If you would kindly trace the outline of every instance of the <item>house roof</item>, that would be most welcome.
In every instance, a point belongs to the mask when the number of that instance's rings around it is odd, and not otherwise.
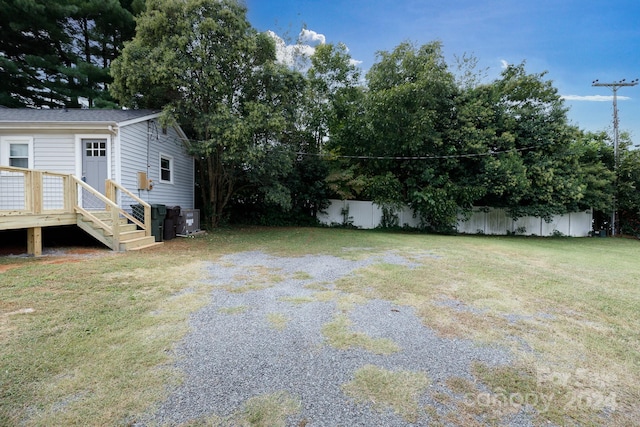
[[[160,111],[147,109],[133,110],[103,109],[44,109],[22,108],[0,108],[0,130],[11,131],[18,129],[23,131],[28,129],[65,130],[77,130],[94,131],[98,129],[113,131],[124,126],[142,121],[154,119],[160,116]],[[189,140],[180,125],[174,126],[180,138],[184,142]]]
[[[130,110],[102,109],[62,109],[0,108],[0,123],[93,123],[116,124],[156,117],[160,114],[158,110]]]

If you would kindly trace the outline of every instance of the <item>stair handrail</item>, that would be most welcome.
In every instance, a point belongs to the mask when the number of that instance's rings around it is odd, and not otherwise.
[[[106,189],[107,197],[110,197],[115,204],[116,198],[116,192],[111,189],[119,190],[129,196],[144,208],[144,220],[142,222],[137,218],[125,211],[123,211],[124,216],[143,229],[146,236],[152,236],[151,217],[151,205],[137,196],[127,189],[118,183],[110,179],[106,179]]]
[[[105,230],[105,232],[112,235],[113,243],[113,248],[118,248],[119,244],[120,234],[119,230],[120,226],[120,214],[127,214],[117,204],[74,175],[72,175],[72,180],[100,200],[105,203],[107,210],[111,212],[111,216],[112,224],[110,225],[101,220],[89,211],[76,204],[75,209]]]

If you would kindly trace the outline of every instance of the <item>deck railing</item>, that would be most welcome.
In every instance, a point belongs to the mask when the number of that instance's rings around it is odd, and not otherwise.
[[[125,218],[145,231],[146,236],[151,236],[151,206],[112,180],[106,180],[105,196],[72,174],[68,174],[4,166],[0,166],[0,217],[5,217],[5,220],[0,220],[0,229],[39,227],[44,223],[48,225],[56,225],[55,221],[49,222],[50,218],[60,215],[67,217],[79,213],[104,230],[105,235],[113,236],[117,248],[120,219]],[[110,214],[107,221],[104,215],[97,213],[106,211]],[[6,217],[14,217],[15,221],[7,221]],[[42,220],[43,215],[47,215],[47,221]],[[31,217],[39,219],[30,222]]]
[[[152,232],[151,223],[151,206],[147,203],[119,184],[112,180],[106,180],[105,195],[113,202],[122,207],[122,215],[145,231],[146,236],[151,236]]]
[[[77,200],[77,194],[71,181],[72,175],[46,171],[0,166],[0,214],[8,215],[71,213]]]
[[[120,218],[123,212],[118,205],[86,183],[72,175],[72,180],[77,187],[81,195],[82,203],[77,204],[75,209],[78,213],[82,214],[85,220],[89,220],[103,230],[105,235],[111,236],[114,248],[119,247],[120,225]],[[103,212],[105,211],[110,213],[108,221],[103,217],[96,215],[97,212]],[[91,200],[90,208],[86,203],[87,199]]]

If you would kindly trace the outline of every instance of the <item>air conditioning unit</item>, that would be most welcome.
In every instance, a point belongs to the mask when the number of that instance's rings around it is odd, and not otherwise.
[[[200,230],[200,217],[198,209],[181,209],[180,215],[177,219],[176,228],[176,234],[184,236],[192,234]]]

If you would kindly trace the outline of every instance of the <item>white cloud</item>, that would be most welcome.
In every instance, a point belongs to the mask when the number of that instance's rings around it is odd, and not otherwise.
[[[289,67],[301,69],[308,67],[308,59],[315,53],[315,46],[319,44],[324,44],[326,39],[324,35],[315,32],[311,30],[303,29],[299,35],[297,44],[288,44],[279,35],[270,30],[266,33],[275,40],[276,48],[276,57],[277,61]]]
[[[293,67],[301,58],[310,57],[316,49],[311,46],[302,44],[288,44],[274,32],[269,30],[267,34],[274,39],[276,46],[276,57],[277,61],[290,67]]]
[[[584,96],[578,95],[564,95],[560,97],[565,100],[572,101],[576,101],[599,102],[612,102],[614,96],[610,95],[588,95]],[[618,96],[617,99],[620,100],[629,100],[632,98],[624,96]]]
[[[502,70],[503,69],[507,69],[509,65],[508,61],[507,61],[503,59],[501,60],[500,61]]]
[[[320,34],[312,30],[305,29],[300,32],[299,39],[301,44],[307,44],[313,46],[320,44],[325,44],[327,38],[322,34]]]
[[[271,30],[267,31],[267,34],[274,39],[276,46],[276,57],[277,61],[287,66],[301,70],[305,70],[309,67],[309,63],[308,59],[315,53],[316,46],[327,43],[325,35],[303,28],[298,37],[298,42],[295,44],[287,44],[284,39]],[[361,60],[350,59],[350,63],[355,66],[362,64]]]

